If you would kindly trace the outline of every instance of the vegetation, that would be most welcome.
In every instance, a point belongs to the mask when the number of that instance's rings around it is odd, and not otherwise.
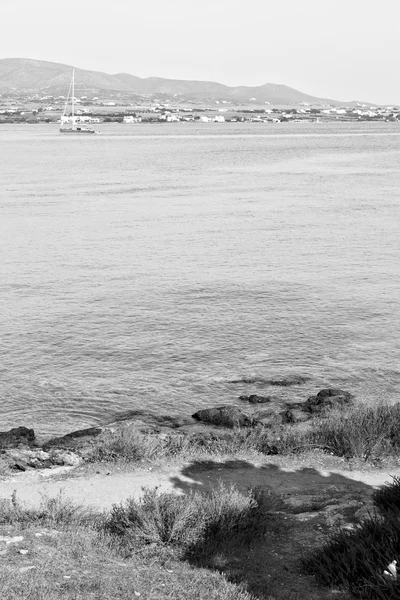
[[[400,477],[394,477],[392,482],[385,485],[385,486],[374,491],[373,497],[374,503],[379,510],[383,513],[400,513]]]
[[[256,490],[239,491],[235,486],[217,485],[203,493],[190,491],[184,495],[161,493],[156,489],[144,489],[141,499],[129,498],[106,514],[99,514],[75,505],[62,496],[46,498],[35,508],[23,506],[16,496],[0,502],[0,536],[22,536],[24,545],[0,542],[0,595],[3,600],[108,599],[130,599],[140,594],[145,599],[210,600],[299,599],[304,585],[310,600],[328,598],[332,592],[319,586],[333,586],[345,590],[335,597],[389,600],[400,597],[400,583],[389,567],[400,555],[400,479],[394,478],[393,482],[372,494],[377,511],[351,529],[336,530],[321,549],[317,523],[325,524],[324,517],[318,517],[314,531],[308,522],[294,519],[299,512],[320,511],[322,506],[335,504],[330,492],[321,502],[310,499],[301,507],[294,503],[290,517],[282,500]],[[177,459],[200,459],[297,453],[316,448],[338,456],[368,460],[399,456],[400,438],[400,410],[398,405],[373,407],[359,404],[340,412],[333,410],[306,424],[224,430],[188,435],[176,432],[165,435],[139,433],[128,426],[102,433],[90,446],[86,459],[93,462],[124,460],[132,464]],[[289,565],[300,573],[298,559],[306,540],[309,553],[301,562],[308,584],[299,578],[292,586],[292,577],[286,582],[281,556],[291,557]],[[298,537],[288,535],[290,528],[298,528]]]
[[[128,427],[111,432],[106,431],[97,438],[86,457],[89,462],[110,462],[122,460],[130,462],[152,461],[159,459],[178,457],[202,457],[206,455],[216,456],[244,452],[254,452],[264,454],[274,454],[278,452],[269,444],[276,437],[275,432],[264,428],[245,428],[226,432],[224,431],[220,434],[205,432],[188,435],[173,433],[161,437],[156,434],[142,434]]]
[[[400,457],[400,403],[393,405],[382,404],[374,406],[369,406],[361,403],[344,411],[333,411],[329,413],[326,419],[322,419],[315,423],[312,431],[309,436],[311,441],[328,449],[337,456],[352,457],[367,459],[380,459],[386,457]]]
[[[374,493],[373,499],[377,508],[381,509],[381,513],[372,514],[352,531],[342,530],[335,533],[322,550],[315,551],[302,562],[306,572],[317,576],[320,582],[326,585],[345,586],[354,597],[364,600],[397,600],[400,596],[400,580],[397,576],[396,562],[400,555],[400,480],[396,477],[392,483]]]
[[[183,496],[167,493],[159,493],[155,490],[145,489],[139,501],[131,497],[125,504],[115,506],[105,524],[105,528],[110,534],[119,536],[124,546],[135,547],[139,544],[156,544],[172,546],[180,556],[203,556],[234,540],[238,544],[245,545],[265,534],[268,525],[267,510],[274,502],[253,489],[243,494],[233,486],[227,487],[221,484],[204,494],[193,493]]]
[[[335,456],[373,461],[389,457],[400,458],[400,404],[371,406],[361,403],[349,408],[329,411],[322,417],[316,417],[305,427],[296,424],[270,427],[239,428],[217,432],[204,432],[188,435],[174,432],[163,436],[138,433],[135,429],[127,427],[119,429],[114,432],[106,431],[97,438],[85,458],[90,462],[103,462],[124,461],[137,463],[175,458],[199,458],[207,456],[248,455],[284,455],[319,449]]]
[[[200,495],[192,494],[186,498],[171,494],[160,494],[155,490],[145,490],[141,501],[129,500],[123,505],[114,507],[109,515],[89,514],[81,507],[75,506],[61,496],[54,499],[45,498],[37,509],[23,507],[15,496],[0,504],[0,535],[20,536],[4,548],[0,570],[0,593],[2,600],[109,599],[129,599],[143,595],[147,599],[173,598],[177,600],[253,600],[242,586],[228,583],[223,575],[190,565],[185,559],[189,552],[196,555],[208,548],[221,545],[234,537],[236,543],[249,544],[250,537],[265,531],[259,524],[267,525],[261,497],[253,492],[242,494],[235,488],[221,486],[201,500]]]
[[[23,527],[33,524],[47,526],[70,525],[89,525],[98,522],[98,515],[89,509],[77,505],[60,494],[52,498],[43,496],[39,506],[35,507],[26,507],[19,501],[15,492],[14,492],[10,500],[6,499],[0,499],[0,525],[13,525],[17,524]]]

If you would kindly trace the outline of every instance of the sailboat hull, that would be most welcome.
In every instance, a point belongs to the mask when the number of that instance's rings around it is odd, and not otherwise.
[[[60,129],[60,133],[67,134],[94,134],[98,133],[94,130],[82,129]]]

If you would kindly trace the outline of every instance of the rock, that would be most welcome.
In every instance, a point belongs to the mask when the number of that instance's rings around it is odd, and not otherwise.
[[[156,422],[159,426],[164,427],[175,429],[183,427],[192,424],[192,421],[185,417],[179,416],[175,416],[163,415],[155,418]]]
[[[346,523],[347,523],[346,519],[343,515],[339,513],[334,513],[336,514],[329,514],[326,516],[325,523],[328,527],[338,527],[342,526]]]
[[[14,428],[7,432],[0,432],[0,448],[15,448],[21,445],[29,445],[34,442],[35,438],[35,434],[33,429],[29,429],[25,427],[18,427]]]
[[[270,402],[272,398],[269,396],[261,396],[256,394],[252,394],[250,395],[243,395],[239,397],[239,400],[253,404],[257,404]]]
[[[334,407],[341,406],[350,405],[354,397],[351,393],[343,390],[331,388],[321,390],[316,396],[309,397],[302,407],[303,411],[314,413],[319,413]]]
[[[38,469],[49,468],[56,465],[78,466],[81,462],[81,458],[76,454],[68,450],[56,449],[51,449],[49,453],[42,450],[16,449],[12,449],[3,451],[3,456],[10,469],[16,471],[25,471],[28,469]]]
[[[228,427],[243,426],[247,427],[254,425],[254,420],[235,407],[229,406],[224,406],[213,408],[200,410],[192,415],[192,418],[196,419],[196,420],[222,426]]]
[[[32,570],[36,569],[37,567],[33,565],[29,565],[31,566],[27,566],[19,568],[19,573],[24,573],[29,571]]]
[[[304,412],[303,410],[296,408],[294,408],[288,407],[284,413],[288,415],[287,419],[291,418],[286,422],[295,423],[300,423],[304,422],[309,421],[313,418],[312,417],[311,413]],[[290,416],[289,418],[289,414],[290,412]]]
[[[73,466],[77,466],[81,464],[82,460],[78,455],[70,451],[62,450],[54,450],[51,454],[51,460],[53,464],[60,465]]]
[[[41,468],[45,468],[51,466],[52,463],[49,454],[41,450],[33,450],[21,448],[22,449],[12,449],[3,451],[3,456],[6,460],[10,469],[18,471],[24,471],[30,468],[34,469]]]
[[[9,464],[9,468],[14,471],[20,471],[22,472],[26,471],[27,467],[27,465],[20,462],[16,462],[10,465]]]
[[[7,545],[13,543],[18,543],[22,541],[23,541],[24,537],[22,536],[13,536],[15,537],[7,536],[0,536],[0,542],[5,542]]]
[[[310,380],[310,378],[296,375],[290,375],[281,379],[273,379],[269,380],[269,384],[273,386],[281,386],[286,387],[294,385],[300,385],[305,383]]]
[[[285,420],[284,414],[286,411],[281,412],[276,408],[271,407],[270,409],[264,410],[253,414],[253,417],[256,422],[266,427],[270,427],[284,424]]]
[[[229,381],[229,383],[238,384],[242,383],[249,384],[267,385],[278,386],[284,386],[284,387],[303,384],[310,380],[311,378],[297,375],[290,375],[279,379],[269,379],[264,377],[256,376],[245,377]]]
[[[377,518],[378,514],[376,508],[373,504],[367,504],[355,512],[355,518],[359,521],[371,520]]]
[[[250,377],[245,377],[229,381],[228,383],[237,384],[245,383],[246,384],[254,384],[267,385],[269,382],[269,380],[265,378],[256,376],[252,376]]]
[[[134,410],[130,410],[116,415],[106,424],[106,429],[110,429],[112,427],[118,427],[119,424],[128,424],[140,428],[147,427],[163,427],[171,429],[174,429],[193,424],[189,418],[179,415],[159,415],[146,411],[138,409]]]
[[[43,449],[47,450],[52,447],[65,448],[74,448],[78,446],[83,445],[88,441],[99,435],[102,431],[101,428],[92,427],[72,432],[63,436],[54,438],[48,441],[43,445]]]

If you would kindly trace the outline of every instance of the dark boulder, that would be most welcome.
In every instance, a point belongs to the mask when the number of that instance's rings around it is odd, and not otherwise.
[[[63,436],[54,438],[46,442],[42,447],[46,450],[52,447],[63,448],[74,448],[82,446],[87,442],[91,440],[102,432],[101,428],[92,427],[72,432]]]
[[[351,404],[354,397],[351,393],[340,389],[332,388],[327,388],[322,390],[315,396],[311,396],[303,405],[302,410],[311,413],[320,413],[331,408],[345,406]]]
[[[216,425],[228,427],[243,426],[247,427],[253,425],[253,419],[248,416],[235,407],[229,406],[220,407],[200,410],[191,416],[196,420]]]
[[[35,439],[35,434],[33,429],[29,429],[23,426],[21,427],[14,428],[6,432],[0,432],[0,448],[15,448],[21,445],[29,445],[33,443]]]
[[[250,395],[243,395],[239,397],[239,400],[253,404],[267,403],[271,401],[272,398],[269,396],[261,396],[256,394],[252,394]]]

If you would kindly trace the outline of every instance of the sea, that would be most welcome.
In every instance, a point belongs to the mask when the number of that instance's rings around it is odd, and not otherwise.
[[[107,423],[137,409],[157,415],[189,416],[200,408],[225,405],[243,405],[238,396],[245,394],[273,395],[277,402],[299,401],[325,387],[340,387],[369,402],[400,400],[400,125],[396,123],[255,123],[99,124],[101,135],[61,136],[55,124],[0,126],[0,349],[1,429],[24,425],[43,435],[63,434],[76,429]],[[310,378],[306,384],[288,387],[270,386],[267,379],[298,375]]]

